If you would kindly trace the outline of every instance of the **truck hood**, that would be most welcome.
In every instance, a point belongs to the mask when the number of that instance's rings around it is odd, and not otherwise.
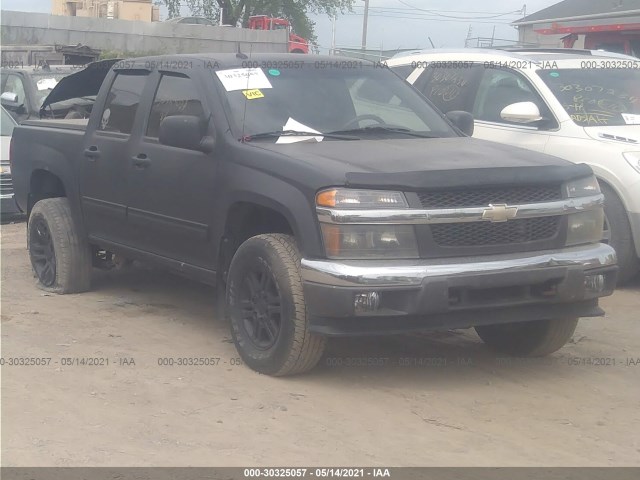
[[[98,93],[106,76],[114,64],[121,59],[110,59],[91,63],[85,68],[71,75],[65,77],[60,80],[45,99],[40,109],[41,116],[47,107],[51,104],[71,99],[96,96]]]
[[[338,184],[344,184],[355,187],[377,187],[410,189],[431,188],[444,188],[486,185],[506,185],[556,183],[591,175],[591,168],[583,164],[576,165],[549,155],[497,143],[463,137],[436,139],[385,139],[350,141],[301,142],[285,145],[260,143],[259,147],[281,154],[311,166],[315,165],[321,172]]]
[[[624,126],[608,126],[584,127],[586,134],[593,139],[601,141],[610,141],[618,143],[622,146],[629,145],[636,145],[640,146],[640,125],[626,125]]]

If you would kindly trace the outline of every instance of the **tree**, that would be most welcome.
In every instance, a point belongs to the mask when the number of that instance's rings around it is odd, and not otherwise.
[[[340,12],[350,11],[355,0],[159,0],[167,7],[170,18],[180,15],[180,6],[182,1],[186,1],[186,4],[192,16],[203,16],[215,20],[219,19],[219,13],[222,8],[222,20],[224,24],[236,26],[248,26],[248,18],[253,15],[268,15],[289,20],[295,32],[313,42],[316,38],[314,31],[315,24],[308,16],[312,13],[322,13],[332,16]]]

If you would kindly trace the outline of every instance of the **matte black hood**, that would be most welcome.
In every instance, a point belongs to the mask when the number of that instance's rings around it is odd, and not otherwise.
[[[337,185],[342,184],[354,187],[377,187],[410,189],[431,188],[445,188],[484,185],[505,185],[558,183],[592,174],[591,168],[583,164],[576,165],[559,158],[537,152],[501,144],[464,137],[436,139],[385,139],[350,141],[325,140],[319,143],[305,142],[290,144],[269,144],[256,142],[256,146],[293,158],[299,163],[316,166]]]

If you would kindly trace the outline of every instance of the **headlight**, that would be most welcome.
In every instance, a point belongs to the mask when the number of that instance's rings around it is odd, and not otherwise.
[[[590,196],[600,193],[600,188],[596,178],[594,175],[591,176],[568,182],[565,185],[567,196],[570,198]]]
[[[361,259],[380,258],[385,259],[418,258],[419,256],[415,232],[413,226],[407,225],[337,225],[322,223],[321,228],[327,257],[343,259]]]
[[[631,167],[633,168],[640,173],[640,152],[624,152],[623,155]]]
[[[601,242],[603,236],[604,216],[603,208],[596,209],[568,215],[568,225],[566,245],[568,246],[575,245]]]
[[[317,206],[333,208],[353,208],[368,209],[391,208],[407,208],[408,204],[403,193],[390,191],[365,190],[345,189],[342,188],[338,189],[330,189],[319,192],[316,197],[316,202]]]

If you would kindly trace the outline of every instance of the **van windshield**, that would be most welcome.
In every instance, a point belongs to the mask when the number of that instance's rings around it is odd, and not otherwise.
[[[640,125],[640,69],[608,69],[574,69],[538,70],[538,74],[551,90],[575,123],[583,127],[598,126],[609,126]]]
[[[458,135],[435,109],[407,84],[388,69],[354,61],[355,68],[324,62],[293,62],[296,68],[244,68],[221,70],[214,72],[225,91],[234,122],[245,137],[286,130],[304,131],[317,133],[346,132],[359,137],[410,138],[417,136],[440,137],[452,137]]]

